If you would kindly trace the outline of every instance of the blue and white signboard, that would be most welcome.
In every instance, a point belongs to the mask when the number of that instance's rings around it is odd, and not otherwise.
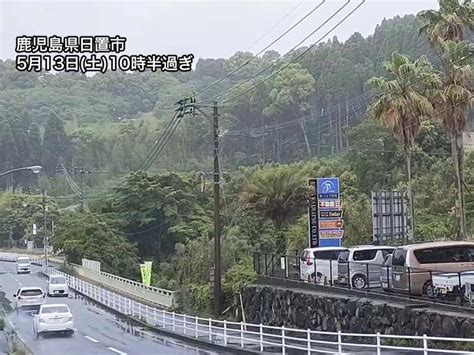
[[[318,200],[339,200],[340,191],[339,190],[339,178],[317,178],[318,190]]]
[[[339,178],[333,177],[329,178],[318,178],[314,180],[316,192],[315,196],[311,199],[309,220],[310,230],[310,247],[318,247],[341,246],[344,233],[343,226],[342,211],[340,199],[340,185]]]

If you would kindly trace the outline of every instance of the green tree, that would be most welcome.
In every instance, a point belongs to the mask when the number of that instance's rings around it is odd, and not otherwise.
[[[458,221],[460,238],[465,238],[467,233],[466,224],[464,162],[463,134],[467,126],[468,108],[472,99],[471,69],[470,65],[471,57],[468,46],[464,43],[468,38],[468,32],[474,28],[474,7],[471,0],[439,0],[440,9],[423,11],[418,14],[423,24],[419,32],[425,34],[432,45],[438,49],[440,53],[442,66],[446,77],[441,95],[442,101],[441,107],[443,111],[442,118],[444,126],[451,138],[451,147],[453,158],[453,164],[455,172],[459,206]]]
[[[130,241],[137,245],[140,255],[147,258],[151,258],[159,262],[166,260],[175,252],[175,244],[202,237],[208,239],[210,235],[211,219],[209,195],[199,193],[197,181],[191,176],[170,173],[166,174],[149,174],[145,172],[139,171],[128,176],[123,184],[116,188],[111,198],[92,209],[104,214],[126,233]]]
[[[273,88],[270,92],[269,97],[270,101],[270,105],[264,108],[262,114],[268,117],[277,116],[295,118],[300,117],[305,114],[310,110],[310,98],[314,91],[315,81],[307,69],[302,68],[300,64],[291,64],[277,75],[274,80]],[[311,148],[305,126],[305,121],[301,119],[300,126],[303,133],[308,156],[311,155]]]
[[[29,163],[33,165],[41,165],[41,158],[42,144],[40,130],[39,125],[33,122],[27,132],[28,134],[28,140],[31,154],[30,158]]]
[[[71,263],[81,264],[82,258],[87,258],[101,262],[101,269],[107,272],[131,278],[137,279],[139,272],[138,260],[135,247],[127,241],[126,236],[115,226],[109,223],[102,217],[95,213],[66,213],[57,225],[57,229],[54,238],[50,239],[54,250],[61,251]]]
[[[459,208],[459,226],[460,238],[466,238],[467,234],[466,223],[465,194],[464,159],[463,133],[466,131],[469,108],[474,102],[473,96],[472,75],[469,50],[467,46],[463,43],[457,43],[453,41],[447,41],[441,44],[442,51],[445,55],[442,61],[446,69],[445,74],[446,74],[441,93],[441,105],[440,103],[442,121],[445,128],[451,138],[451,144],[458,196]]]
[[[2,241],[18,246],[23,247],[26,240],[31,240],[35,241],[37,246],[43,245],[44,227],[44,219],[42,201],[42,196],[38,195],[15,194],[15,195],[4,194],[4,202],[0,205],[0,233]],[[46,224],[49,231],[52,220],[59,221],[59,213],[57,204],[51,198],[47,198],[47,204],[48,208]],[[32,234],[33,224],[37,225],[37,235]]]
[[[67,157],[68,147],[68,139],[63,122],[55,113],[51,112],[50,118],[48,120],[45,129],[43,144],[43,154],[42,159],[43,169],[48,176],[55,176],[58,162],[65,159]]]
[[[256,172],[250,176],[248,183],[244,186],[240,196],[241,202],[247,209],[271,220],[278,233],[277,242],[277,252],[283,252],[286,248],[287,244],[286,237],[283,232],[283,227],[288,223],[300,216],[304,208],[307,204],[307,192],[306,183],[303,177],[297,170],[287,166],[279,166],[281,167],[269,168]]]
[[[368,83],[381,91],[373,100],[368,109],[371,116],[381,121],[392,130],[393,134],[401,142],[406,160],[406,174],[412,219],[412,238],[415,238],[415,226],[414,201],[412,187],[412,151],[415,144],[415,139],[420,130],[422,121],[430,117],[433,112],[433,105],[431,101],[434,91],[441,86],[441,80],[426,58],[422,56],[413,62],[407,56],[394,52],[390,60],[384,63],[384,67],[392,78],[376,77],[369,79]]]
[[[425,34],[430,42],[435,45],[440,45],[447,41],[461,42],[468,39],[468,30],[474,29],[474,7],[471,0],[439,0],[439,10],[428,10],[422,11],[417,15],[423,23],[419,30],[420,32]]]

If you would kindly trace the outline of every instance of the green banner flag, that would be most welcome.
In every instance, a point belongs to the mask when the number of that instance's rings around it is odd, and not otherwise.
[[[140,268],[142,280],[143,285],[148,286],[152,285],[151,284],[152,265],[152,261],[148,261],[143,264],[140,264]]]
[[[144,264],[140,264],[140,270],[141,274],[142,284],[145,284],[146,276],[146,265]]]
[[[143,283],[147,286],[149,286],[151,285],[152,267],[152,263],[150,260],[149,262],[145,262],[145,283]]]

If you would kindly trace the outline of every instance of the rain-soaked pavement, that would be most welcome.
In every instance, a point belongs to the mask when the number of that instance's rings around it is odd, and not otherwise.
[[[195,354],[206,355],[223,354],[208,349],[157,334],[129,321],[80,295],[71,290],[69,297],[55,298],[47,297],[47,303],[63,303],[67,304],[74,316],[76,332],[72,337],[53,335],[48,335],[36,340],[33,331],[33,317],[30,310],[17,312],[12,310],[13,296],[21,286],[39,286],[46,290],[47,284],[38,267],[33,267],[31,274],[16,275],[15,263],[0,262],[0,303],[9,314],[8,318],[17,330],[20,336],[35,355],[43,355],[108,354],[133,354],[142,355],[155,354],[180,355]]]

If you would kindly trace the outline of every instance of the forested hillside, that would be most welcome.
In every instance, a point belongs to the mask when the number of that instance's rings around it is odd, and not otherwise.
[[[62,73],[56,75],[18,72],[14,69],[12,61],[0,62],[0,115],[2,130],[0,157],[0,165],[3,170],[12,166],[21,166],[39,159],[49,176],[55,175],[57,162],[80,164],[90,170],[118,172],[137,168],[139,162],[170,118],[176,101],[190,92],[191,88],[199,89],[218,79],[251,57],[251,53],[238,52],[229,59],[200,59],[192,73],[107,73],[88,77],[82,74]],[[425,39],[416,32],[419,24],[414,15],[382,21],[372,36],[364,38],[356,32],[344,44],[334,38],[306,55],[296,64],[287,68],[256,91],[231,102],[220,110],[223,115],[223,127],[230,132],[223,139],[223,160],[227,166],[274,161],[287,162],[302,158],[336,153],[351,145],[347,130],[364,119],[368,96],[365,84],[367,79],[382,72],[382,64],[394,49],[416,58],[425,53],[436,63],[436,58]],[[193,117],[183,121],[167,150],[154,168],[186,170],[206,168],[211,151],[209,147],[208,124],[203,117]],[[260,71],[281,55],[273,51],[269,51],[199,97],[209,98]],[[288,95],[293,95],[300,103],[297,109],[284,106]],[[269,74],[268,69],[259,76],[264,77]],[[303,124],[298,121],[298,117],[305,117]],[[250,134],[249,128],[259,129]]]

